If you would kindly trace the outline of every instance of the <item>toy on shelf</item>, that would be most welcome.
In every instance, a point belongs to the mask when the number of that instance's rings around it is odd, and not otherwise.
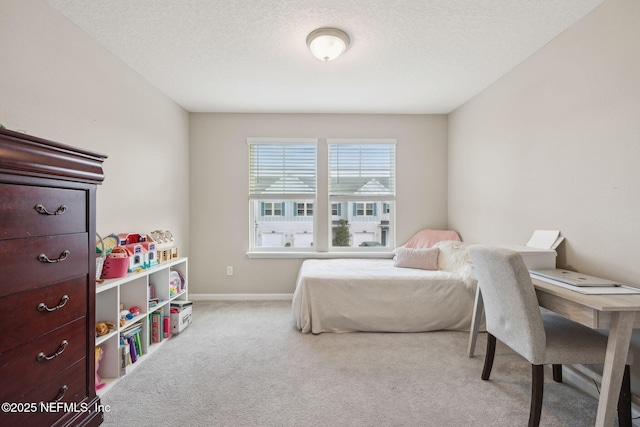
[[[140,314],[140,310],[139,307],[135,306],[131,307],[128,309],[124,309],[124,305],[122,303],[120,306],[120,326],[124,326],[126,322],[126,321],[130,320],[134,318]]]
[[[102,336],[108,334],[112,328],[115,328],[115,324],[111,322],[104,321],[100,321],[96,323],[96,335],[98,336]]]
[[[170,231],[155,230],[149,233],[150,237],[156,242],[157,257],[158,262],[162,262],[171,260],[178,257],[178,249],[175,245],[174,236]]]
[[[178,274],[175,270],[171,270],[170,272],[169,279],[170,279],[169,284],[169,291],[170,297],[174,297],[175,296],[179,293],[181,292],[181,280]]]
[[[178,270],[171,269],[169,277],[169,288],[170,296],[173,297],[183,292],[186,288],[186,279],[183,273]]]
[[[102,347],[96,347],[95,350],[95,385],[96,391],[104,387],[106,384],[101,382],[101,379],[98,373],[99,365],[104,355],[104,351]]]
[[[103,239],[103,243],[95,249],[97,252],[105,256],[101,279],[107,279],[123,277],[128,273],[135,272],[158,265],[156,243],[150,236],[137,233],[123,233],[121,234],[111,234]]]
[[[124,277],[128,274],[129,260],[126,251],[120,250],[117,246],[105,258],[103,265],[101,277],[103,279],[110,279]]]
[[[126,252],[129,258],[129,264],[128,271],[132,272],[147,268],[157,264],[157,252],[156,243],[152,237],[145,235],[134,233],[125,233],[117,235],[120,241],[119,248],[123,248]]]
[[[120,245],[120,240],[118,236],[114,234],[111,234],[101,239],[101,244],[96,246],[96,252],[99,254],[107,255],[116,247]]]

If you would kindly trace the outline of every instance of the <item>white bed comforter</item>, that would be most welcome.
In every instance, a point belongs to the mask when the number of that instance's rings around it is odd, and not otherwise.
[[[439,330],[468,330],[471,322],[474,294],[459,275],[443,270],[434,271],[395,267],[392,259],[333,259],[329,260],[305,260],[300,269],[292,303],[298,329],[303,333],[342,332],[367,331],[372,332],[419,332]]]

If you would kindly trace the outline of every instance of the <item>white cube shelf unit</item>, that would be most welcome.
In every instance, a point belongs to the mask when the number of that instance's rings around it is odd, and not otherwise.
[[[101,347],[104,353],[99,365],[98,373],[104,386],[98,390],[98,394],[102,395],[112,387],[124,374],[121,367],[120,333],[136,323],[140,324],[142,331],[140,335],[140,344],[142,352],[137,361],[127,367],[126,374],[136,368],[151,354],[159,348],[167,339],[152,344],[150,314],[156,311],[161,311],[163,316],[170,317],[170,302],[177,300],[188,300],[188,258],[176,258],[142,270],[117,279],[107,279],[101,284],[96,284],[96,322],[103,321],[112,322],[116,326],[107,334],[96,338],[96,347]],[[184,290],[172,295],[170,291],[170,275],[172,270],[179,272],[185,279]],[[121,303],[126,310],[134,306],[139,308],[140,313],[120,327],[120,307]],[[154,286],[155,298],[159,299],[158,305],[149,308],[149,284]]]

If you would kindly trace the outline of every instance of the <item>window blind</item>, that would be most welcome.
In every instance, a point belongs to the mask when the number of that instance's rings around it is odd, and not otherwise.
[[[394,143],[329,143],[329,196],[353,196],[366,198],[370,196],[395,196],[395,170],[396,156]]]
[[[249,193],[251,197],[263,198],[267,196],[316,196],[316,155],[317,149],[316,144],[308,143],[273,143],[249,142]]]

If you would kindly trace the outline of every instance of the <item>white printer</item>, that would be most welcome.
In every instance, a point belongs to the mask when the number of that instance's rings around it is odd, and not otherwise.
[[[556,260],[557,254],[556,249],[564,239],[560,234],[560,230],[535,230],[528,242],[524,245],[496,245],[498,246],[513,250],[521,253],[526,265],[529,270],[540,269],[556,269]]]

